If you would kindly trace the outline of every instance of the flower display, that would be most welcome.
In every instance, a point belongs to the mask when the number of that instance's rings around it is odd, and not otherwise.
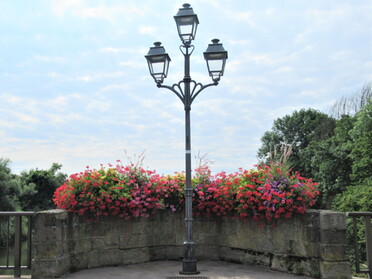
[[[299,173],[293,173],[285,166],[276,162],[266,165],[262,165],[250,170],[239,169],[237,172],[229,174],[222,172],[212,175],[208,166],[202,166],[196,169],[192,178],[193,194],[193,215],[198,216],[217,216],[242,219],[246,221],[251,219],[255,221],[272,223],[279,219],[284,220],[290,218],[295,214],[304,214],[306,209],[314,205],[316,196],[320,194],[313,180],[301,177]],[[181,211],[184,207],[184,201],[185,173],[176,173],[172,175],[160,175],[153,171],[146,170],[141,167],[133,165],[125,166],[119,161],[116,166],[102,167],[98,169],[87,169],[83,172],[71,175],[56,191],[53,199],[56,206],[78,214],[91,217],[108,216],[119,216],[125,219],[136,217],[147,217],[161,210]]]

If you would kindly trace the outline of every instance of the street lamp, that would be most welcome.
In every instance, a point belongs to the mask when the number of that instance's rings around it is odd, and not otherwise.
[[[154,79],[158,87],[168,89],[177,95],[184,104],[185,114],[185,155],[186,171],[185,202],[185,231],[184,254],[182,269],[181,274],[198,274],[197,267],[197,262],[195,258],[195,245],[192,239],[192,199],[193,191],[191,179],[191,148],[190,125],[190,115],[191,105],[194,100],[201,91],[210,86],[216,86],[223,75],[226,61],[228,57],[227,53],[218,39],[213,39],[204,53],[204,57],[207,63],[208,72],[212,79],[212,83],[205,85],[198,83],[191,79],[190,74],[190,57],[195,48],[191,43],[195,38],[197,27],[199,23],[198,17],[193,11],[189,4],[185,4],[179,10],[177,14],[174,18],[176,22],[179,36],[182,42],[180,49],[184,57],[184,79],[171,86],[163,85],[163,81],[167,77],[170,59],[164,48],[160,42],[155,42],[145,57],[148,63],[150,74]]]

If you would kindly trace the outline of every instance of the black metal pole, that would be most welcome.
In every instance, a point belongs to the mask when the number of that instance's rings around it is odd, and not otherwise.
[[[189,52],[190,44],[185,44],[186,51],[184,54],[185,59],[184,78],[184,91],[185,95],[184,97],[185,119],[185,153],[186,175],[186,183],[184,191],[185,193],[185,232],[184,253],[183,264],[181,274],[198,274],[197,267],[197,262],[195,258],[195,245],[193,241],[192,232],[192,224],[193,220],[192,215],[192,199],[193,191],[191,177],[191,143],[190,120],[191,100],[190,85],[191,81],[190,72],[190,54]]]

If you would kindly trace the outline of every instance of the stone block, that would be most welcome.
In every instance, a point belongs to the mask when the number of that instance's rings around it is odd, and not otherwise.
[[[86,269],[89,267],[89,256],[92,251],[88,252],[89,251],[82,253],[76,253],[72,255],[71,256],[71,267],[70,272],[75,272],[79,270]]]
[[[342,245],[336,244],[334,245],[329,244],[325,245],[321,245],[321,258],[326,261],[348,261],[347,255],[346,253],[347,249],[347,245]]]
[[[167,246],[166,249],[166,258],[164,259],[171,260],[177,260],[182,258],[183,256],[183,245],[177,245],[173,246]]]
[[[67,211],[63,210],[49,210],[45,211],[41,211],[36,213],[35,218],[35,227],[45,228],[46,227],[61,226],[67,223],[68,217],[69,219],[69,214]]]
[[[307,209],[306,213],[303,215],[296,216],[301,219],[302,224],[306,227],[319,227],[320,225],[320,214],[321,210],[311,209]]]
[[[149,246],[150,261],[167,260],[167,248],[169,247],[163,246],[151,246],[150,248]]]
[[[222,260],[236,262],[244,264],[251,263],[263,265],[268,266],[270,266],[270,254],[262,252],[256,251],[237,248],[227,247],[220,247],[220,259]]]
[[[321,278],[324,279],[351,279],[352,277],[350,265],[348,262],[335,262],[321,261],[320,264],[320,268]]]
[[[105,256],[102,254],[102,250],[92,250],[91,252],[87,253],[86,260],[87,268],[94,268],[102,266],[102,264],[101,260],[102,256]]]
[[[147,247],[148,245],[148,236],[147,234],[135,233],[133,233],[131,234],[120,235],[119,238],[119,248],[121,249],[138,248]]]
[[[92,242],[91,238],[86,238],[84,239],[76,239],[72,241],[73,243],[73,250],[72,250],[74,254],[85,253],[90,251],[94,248],[92,246]]]
[[[70,257],[68,256],[62,256],[64,257],[60,257],[53,259],[46,259],[42,260],[40,259],[33,260],[32,265],[32,278],[35,279],[50,278],[59,277],[69,272],[71,266]]]
[[[218,239],[218,235],[214,234],[212,234],[208,231],[205,232],[197,233],[194,234],[194,241],[199,244],[202,245],[214,245],[217,243]]]
[[[203,245],[197,244],[195,253],[198,260],[218,260],[220,255],[219,254],[219,248],[215,245]]]
[[[329,230],[327,229],[336,230],[345,230],[346,228],[346,217],[345,213],[328,210],[324,210],[320,211],[320,228],[323,230]]]
[[[170,245],[176,245],[176,235],[172,232],[164,231],[163,233],[158,235],[154,236],[155,240],[154,239],[155,245],[165,245],[163,246]]]
[[[97,257],[98,258],[99,266],[112,266],[121,265],[126,262],[125,261],[127,254],[131,254],[133,257],[133,251],[132,252],[128,252],[128,250],[108,249],[104,251],[103,251],[97,255],[92,255]],[[135,257],[140,256],[138,252],[135,256]],[[131,260],[136,261],[136,257]],[[136,249],[130,249],[132,250],[138,250]]]
[[[346,230],[325,229],[324,229],[321,229],[320,232],[320,239],[321,243],[325,245],[328,244],[346,244]]]
[[[120,265],[130,264],[146,262],[150,261],[150,252],[148,247],[144,247],[146,248],[138,248],[132,249],[122,250],[117,253],[117,255],[121,260]]]
[[[48,227],[44,227],[42,230],[38,230],[38,232],[40,232],[35,234],[34,239],[35,243],[55,242],[58,241],[60,242],[66,239],[65,231],[64,226],[52,226]]]
[[[115,247],[119,248],[120,244],[120,233],[115,231],[108,231],[110,232],[106,232],[105,236],[103,237],[105,245],[110,248],[114,248]]]
[[[35,256],[40,259],[51,259],[63,256],[68,254],[67,247],[67,245],[64,245],[64,242],[58,241],[50,241],[48,242],[42,242],[36,243],[34,244],[34,248]]]
[[[91,239],[92,249],[93,250],[104,250],[108,248],[109,246],[110,248],[110,246],[106,244],[105,239],[101,237],[95,237]]]
[[[305,236],[307,241],[311,243],[316,243],[320,241],[320,230],[319,226],[308,226],[306,227],[305,228]]]
[[[290,256],[286,255],[273,255],[270,268],[274,270],[293,273],[292,274],[309,276],[318,278],[321,275],[318,271],[319,264],[319,260],[315,258],[297,257]]]

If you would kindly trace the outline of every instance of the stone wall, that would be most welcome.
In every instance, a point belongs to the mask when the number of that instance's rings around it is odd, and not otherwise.
[[[74,214],[61,210],[52,210],[37,213],[35,223],[35,237],[34,241],[35,253],[32,269],[32,278],[36,279],[47,278],[56,278],[70,272],[88,268],[119,265],[159,260],[181,260],[184,240],[184,222],[182,213],[161,212],[151,218],[126,220],[112,217],[100,218],[99,222],[91,222]],[[194,240],[196,244],[196,259],[201,260],[222,260],[243,263],[255,263],[268,266],[273,269],[298,274],[327,279],[351,279],[350,265],[346,258],[346,232],[345,215],[339,212],[329,211],[310,210],[302,216],[297,216],[280,224],[275,228],[268,226],[261,228],[254,222],[244,222],[237,220],[214,218],[194,218]]]

